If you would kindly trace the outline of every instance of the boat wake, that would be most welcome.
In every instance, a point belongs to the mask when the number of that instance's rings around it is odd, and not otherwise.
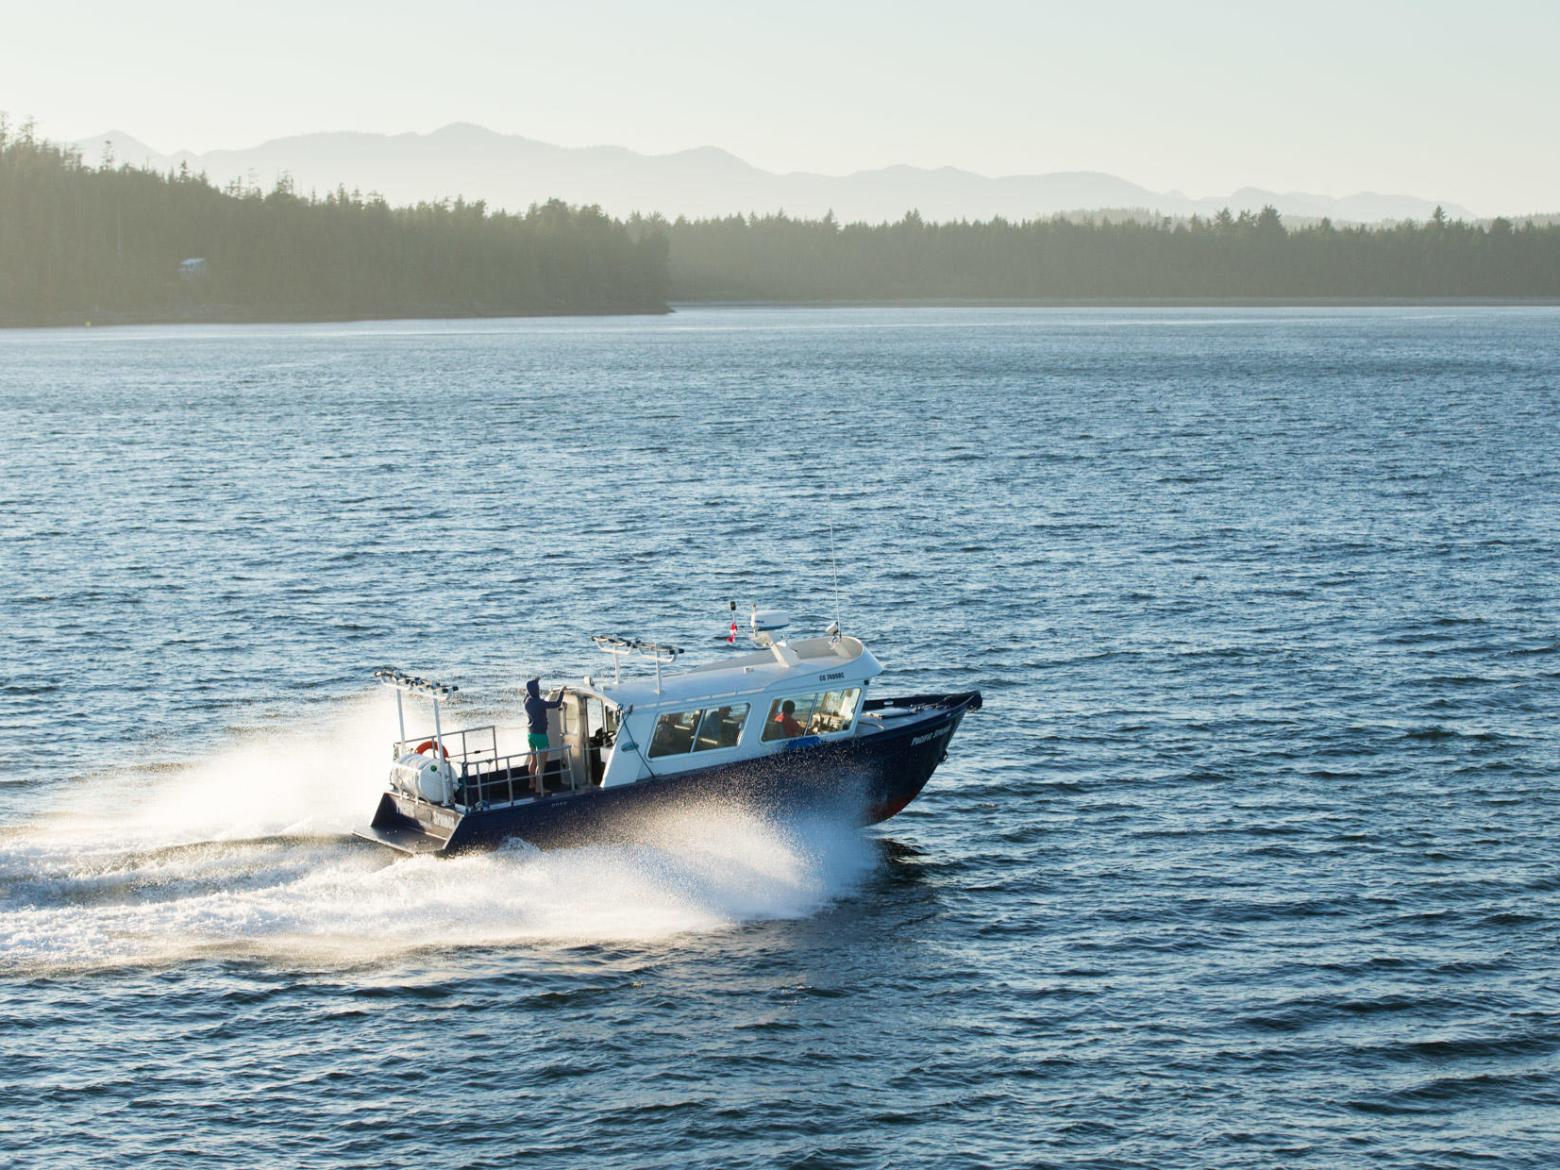
[[[249,957],[301,964],[367,962],[428,948],[653,940],[767,919],[804,917],[856,888],[876,864],[876,850],[850,825],[823,821],[777,824],[740,809],[713,807],[680,810],[649,826],[642,844],[592,846],[542,853],[518,842],[493,853],[401,859],[347,836],[383,782],[383,711],[356,703],[309,728],[247,735],[191,765],[134,770],[82,782],[51,811],[0,835],[0,972],[166,963],[201,957]]]

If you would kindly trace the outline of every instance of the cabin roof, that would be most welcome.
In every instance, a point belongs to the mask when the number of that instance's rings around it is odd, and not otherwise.
[[[882,668],[857,638],[842,636],[836,643],[825,637],[810,638],[791,643],[779,643],[777,649],[765,649],[722,658],[684,671],[670,672],[663,667],[661,691],[658,695],[653,670],[640,669],[617,685],[597,680],[592,690],[615,704],[653,706],[682,704],[739,693],[765,690],[794,678],[798,685],[819,689],[816,675],[844,669],[850,682],[856,683],[879,674]],[[794,661],[780,662],[781,655]]]

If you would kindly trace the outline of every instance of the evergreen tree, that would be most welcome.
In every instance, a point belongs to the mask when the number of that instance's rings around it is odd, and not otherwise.
[[[664,236],[648,242],[594,207],[571,208],[556,200],[516,215],[490,212],[484,203],[459,200],[392,209],[381,197],[335,190],[320,198],[298,193],[290,176],[283,175],[269,192],[239,181],[220,190],[184,165],[167,176],[112,163],[87,168],[76,154],[37,139],[30,123],[15,130],[0,119],[0,324],[122,320],[280,319],[665,311],[667,260]]]

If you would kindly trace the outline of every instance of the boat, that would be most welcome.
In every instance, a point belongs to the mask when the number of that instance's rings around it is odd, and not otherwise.
[[[374,675],[394,691],[401,736],[393,745],[389,780],[369,824],[355,835],[405,854],[447,854],[494,848],[516,837],[541,848],[638,839],[662,812],[711,804],[746,807],[775,816],[820,810],[868,825],[893,817],[917,797],[943,759],[964,716],[983,705],[979,691],[875,698],[868,692],[884,668],[863,642],[831,625],[823,635],[787,642],[776,611],[754,611],[752,645],[690,669],[676,669],[684,652],[675,646],[621,635],[595,635],[595,646],[613,656],[612,678],[552,689],[546,748],[506,751],[496,724],[445,730],[441,707],[459,688],[387,668]],[[404,699],[407,695],[432,700],[433,727],[408,735]],[[647,659],[654,671],[624,677],[624,659]]]

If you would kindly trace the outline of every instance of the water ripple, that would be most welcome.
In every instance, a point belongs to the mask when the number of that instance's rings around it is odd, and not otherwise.
[[[14,439],[0,468],[1,716],[14,748],[0,774],[0,1053],[10,1081],[0,1117],[16,1167],[194,1165],[740,1167],[1550,1166],[1560,1133],[1556,684],[1560,679],[1560,318],[1554,310],[1075,311],[691,310],[663,320],[484,322],[481,330],[286,326],[13,332],[0,336],[0,405]],[[875,835],[697,817],[641,847],[394,863],[342,835],[368,812],[394,719],[361,680],[388,661],[460,682],[460,718],[513,720],[518,678],[600,670],[582,636],[602,627],[682,639],[710,628],[728,599],[789,607],[809,629],[834,617],[828,529],[836,532],[845,624],[873,643],[896,690],[979,685],[987,695],[925,797]]]

